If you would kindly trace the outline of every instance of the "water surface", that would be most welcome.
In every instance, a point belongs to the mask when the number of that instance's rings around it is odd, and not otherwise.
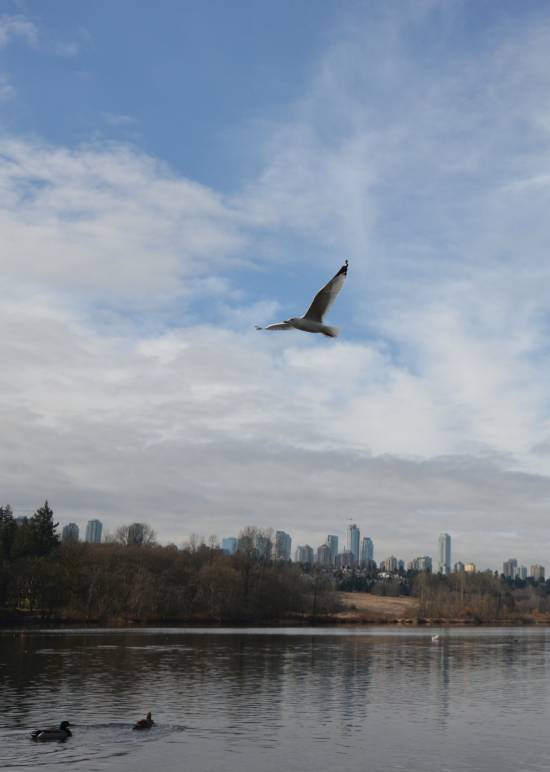
[[[129,771],[246,772],[349,770],[429,772],[550,770],[550,631],[544,628],[514,629],[453,629],[442,631],[439,643],[431,643],[432,631],[388,628],[236,629],[172,629],[4,631],[0,635],[0,767],[5,769]],[[73,737],[63,743],[36,744],[29,739],[29,730],[66,719],[74,722]],[[132,732],[132,724],[150,709],[157,725],[145,733]]]

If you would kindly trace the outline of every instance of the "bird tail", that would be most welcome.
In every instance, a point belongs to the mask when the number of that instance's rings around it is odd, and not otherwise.
[[[332,337],[338,337],[340,330],[338,327],[325,326],[322,331],[322,332],[325,336]]]

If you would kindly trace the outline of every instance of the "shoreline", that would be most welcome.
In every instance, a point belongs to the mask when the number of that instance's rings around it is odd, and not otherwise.
[[[216,619],[147,619],[143,620],[129,619],[106,620],[57,617],[46,618],[38,616],[24,618],[18,615],[2,618],[0,622],[0,630],[28,630],[49,628],[70,630],[75,628],[100,629],[114,629],[177,628],[254,628],[317,627],[352,628],[386,627],[439,629],[445,627],[537,627],[550,626],[550,620],[547,616],[534,618],[530,616],[510,617],[496,619],[448,618],[367,618],[347,614],[318,617],[305,616],[298,618],[258,621],[244,621],[234,622]]]
[[[0,609],[0,629],[11,628],[31,629],[40,627],[65,628],[69,629],[77,627],[118,629],[123,628],[167,627],[245,628],[330,626],[335,627],[358,627],[383,626],[440,628],[445,627],[497,627],[550,626],[550,614],[536,610],[525,612],[511,611],[492,617],[468,613],[449,615],[428,616],[423,613],[418,599],[408,596],[376,596],[369,593],[353,592],[340,592],[338,596],[340,610],[325,614],[294,614],[283,618],[258,620],[242,618],[238,621],[203,615],[162,618],[149,617],[143,618],[121,615],[117,617],[87,618],[78,614],[71,615],[70,611],[52,614],[22,610]]]

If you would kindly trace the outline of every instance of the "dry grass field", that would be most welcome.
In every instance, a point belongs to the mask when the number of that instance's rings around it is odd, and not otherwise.
[[[345,608],[336,616],[343,621],[351,621],[371,622],[382,621],[386,622],[412,619],[418,617],[418,601],[414,598],[401,596],[395,597],[376,596],[369,593],[349,593],[341,592],[338,596]]]

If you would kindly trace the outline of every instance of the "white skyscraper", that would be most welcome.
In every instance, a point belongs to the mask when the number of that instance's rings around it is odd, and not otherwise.
[[[447,575],[451,573],[451,538],[449,534],[445,533],[441,533],[439,536],[438,545],[438,570],[440,574]]]
[[[102,534],[102,522],[98,520],[91,520],[87,522],[86,530],[86,534],[85,538],[86,542],[93,543],[100,543]]]
[[[352,553],[354,557],[355,563],[358,565],[360,557],[360,531],[356,524],[349,524],[347,531],[347,547],[348,551]]]

